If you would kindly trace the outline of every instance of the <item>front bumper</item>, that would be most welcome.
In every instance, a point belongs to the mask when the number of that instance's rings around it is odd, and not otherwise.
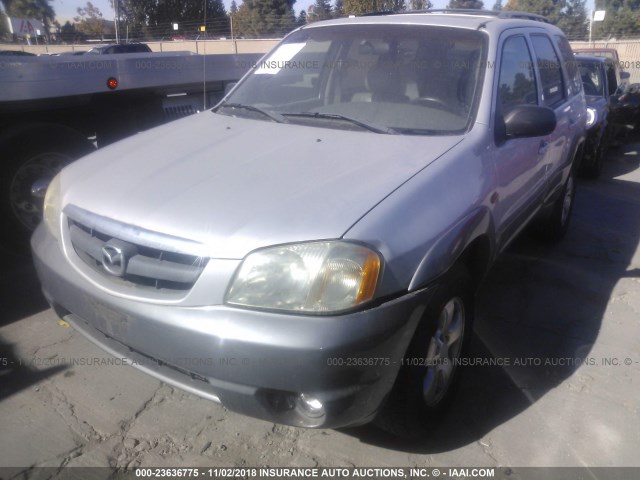
[[[71,265],[48,230],[41,224],[32,237],[33,256],[44,294],[56,312],[97,345],[166,383],[221,403],[230,410],[269,421],[297,426],[332,428],[361,424],[372,420],[393,385],[409,342],[432,294],[432,288],[414,292],[366,310],[337,316],[306,316],[261,312],[218,305],[195,307],[149,303],[110,295],[88,282]],[[315,406],[320,402],[323,408],[309,410],[300,400],[301,394]]]

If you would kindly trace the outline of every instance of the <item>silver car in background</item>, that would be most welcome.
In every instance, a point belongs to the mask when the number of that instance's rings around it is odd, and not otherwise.
[[[233,411],[288,425],[328,428],[376,422],[398,435],[421,435],[448,402],[472,328],[474,291],[496,257],[523,228],[534,221],[548,239],[559,240],[566,231],[574,198],[574,160],[582,154],[586,113],[581,81],[565,36],[541,17],[480,11],[476,14],[447,12],[370,16],[313,23],[290,34],[252,70],[216,108],[130,138],[96,152],[67,167],[51,182],[45,202],[45,219],[32,238],[33,255],[45,295],[57,313],[101,347],[167,383],[221,403]]]

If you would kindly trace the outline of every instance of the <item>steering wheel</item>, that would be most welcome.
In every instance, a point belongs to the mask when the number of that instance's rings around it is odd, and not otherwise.
[[[420,105],[438,109],[446,111],[452,113],[459,113],[456,109],[442,100],[437,98],[431,97],[421,97],[414,99],[411,103],[415,105]]]

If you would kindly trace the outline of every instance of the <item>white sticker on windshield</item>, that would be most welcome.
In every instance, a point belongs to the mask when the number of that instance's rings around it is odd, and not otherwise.
[[[307,43],[289,43],[281,46],[271,55],[265,60],[259,62],[259,68],[253,73],[258,74],[276,74],[283,68],[295,68],[295,62],[289,62]]]

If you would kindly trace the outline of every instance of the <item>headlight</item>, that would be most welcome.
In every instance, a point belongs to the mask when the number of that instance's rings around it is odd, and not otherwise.
[[[60,175],[58,174],[52,179],[47,188],[44,200],[43,215],[43,220],[49,231],[57,240],[60,237],[59,232],[60,202]]]
[[[590,107],[587,107],[587,118],[586,125],[588,128],[593,126],[596,123],[597,119],[597,113],[595,109]]]
[[[324,241],[271,247],[253,252],[245,258],[235,276],[226,296],[226,303],[233,305],[309,313],[331,313],[349,309],[372,300],[376,287],[381,265],[380,257],[377,253],[363,246],[341,241]]]

